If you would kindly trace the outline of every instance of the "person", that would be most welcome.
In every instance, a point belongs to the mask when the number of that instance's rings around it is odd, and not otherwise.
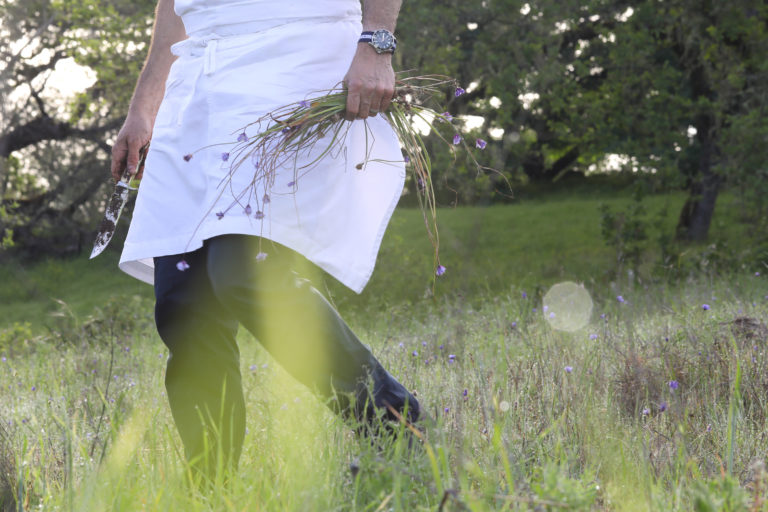
[[[402,190],[405,172],[399,145],[391,128],[379,113],[387,109],[394,94],[394,75],[391,62],[400,0],[323,0],[158,0],[150,49],[123,124],[114,144],[111,174],[117,180],[124,168],[137,168],[140,149],[149,145],[133,215],[119,265],[127,273],[154,285],[156,327],[169,352],[165,381],[171,411],[193,472],[209,479],[214,477],[217,463],[236,468],[244,439],[245,413],[236,333],[241,323],[290,374],[318,394],[333,410],[366,423],[376,418],[417,420],[421,410],[415,397],[382,366],[326,299],[295,272],[303,261],[310,261],[359,293],[371,275],[383,233]],[[258,135],[248,125],[275,109],[333,88],[342,81],[347,91],[345,138],[341,149],[328,154],[297,178],[293,167],[279,168],[269,189],[255,191],[252,172],[235,171],[222,146]]]

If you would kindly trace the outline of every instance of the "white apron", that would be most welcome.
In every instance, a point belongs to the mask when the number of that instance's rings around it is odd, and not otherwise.
[[[191,252],[209,238],[225,234],[247,234],[271,239],[300,253],[354,291],[361,292],[372,273],[382,237],[402,190],[405,174],[402,154],[392,129],[381,116],[351,123],[343,148],[327,156],[296,179],[293,167],[279,169],[267,202],[240,195],[254,176],[246,165],[233,174],[232,183],[222,184],[233,162],[222,160],[222,153],[232,149],[242,128],[276,108],[312,97],[342,81],[355,52],[361,28],[359,0],[176,0],[175,11],[181,16],[190,38],[171,47],[178,58],[171,67],[164,98],[155,121],[153,136],[129,231],[119,265],[123,271],[148,283],[153,283],[153,257]],[[194,152],[188,162],[183,157]]]

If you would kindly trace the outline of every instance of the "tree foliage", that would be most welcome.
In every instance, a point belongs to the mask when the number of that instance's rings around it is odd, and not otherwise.
[[[483,129],[489,136],[494,128],[504,128],[504,136],[494,147],[496,163],[510,178],[551,180],[571,171],[584,172],[610,154],[625,155],[629,168],[656,172],[667,186],[683,186],[691,195],[679,218],[678,236],[698,240],[706,237],[718,192],[725,182],[741,188],[765,210],[766,174],[768,123],[764,123],[768,97],[768,5],[756,0],[721,2],[702,0],[573,1],[459,0],[447,2],[406,2],[400,27],[404,67],[456,75],[464,84],[475,83],[471,94],[451,102],[458,115],[479,108],[486,120]],[[494,96],[500,100],[500,108],[487,101]],[[464,178],[448,175],[448,181],[459,182]]]
[[[77,250],[96,210],[100,207],[108,176],[109,140],[122,121],[150,33],[153,1],[105,0],[0,0],[0,109],[0,227],[5,247],[15,244],[30,250]],[[73,98],[62,97],[51,78],[60,66],[74,62],[92,69],[96,82]]]

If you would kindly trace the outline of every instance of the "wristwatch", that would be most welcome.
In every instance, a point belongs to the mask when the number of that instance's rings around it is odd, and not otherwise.
[[[385,29],[381,29],[374,31],[368,31],[362,32],[358,43],[368,43],[375,49],[377,53],[394,53],[397,45],[396,37],[389,31]]]

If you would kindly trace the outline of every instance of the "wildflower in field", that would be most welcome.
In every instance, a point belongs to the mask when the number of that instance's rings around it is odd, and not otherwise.
[[[625,300],[622,295],[618,295],[616,298],[616,300],[620,303],[625,303]]]
[[[217,212],[216,215],[219,221],[220,220],[225,216],[224,212],[220,211],[221,212]]]
[[[404,343],[402,342],[401,341],[398,345],[398,347],[402,349],[403,347],[404,349]]]
[[[453,354],[449,354],[448,358],[449,362],[450,363],[454,363],[456,359],[456,356]]]
[[[441,350],[444,350],[444,344],[440,344],[438,348]]]
[[[517,327],[517,322],[515,321],[514,320],[511,324],[511,328],[514,329]]]
[[[422,345],[423,347],[427,347],[427,343],[426,341],[422,341]]]
[[[449,122],[453,120],[453,117],[451,113],[449,112],[445,112],[441,114],[441,118],[439,119]]]
[[[406,164],[410,163],[410,158],[406,155],[405,155],[403,160]]]
[[[288,187],[292,187],[295,186],[296,182],[294,181],[292,181],[287,184]]]
[[[438,265],[435,272],[437,276],[441,276],[445,274],[446,270],[447,270],[445,266],[441,265]]]
[[[193,154],[187,154],[183,156],[184,161],[188,162],[193,158]]]
[[[457,87],[455,91],[455,97],[458,97],[464,94],[465,94],[466,90],[460,87]]]
[[[675,380],[671,380],[668,384],[669,388],[673,391],[678,389],[679,387],[679,382]]]
[[[548,310],[550,308],[546,305],[544,305],[542,309],[545,314]]]
[[[606,319],[606,314],[604,313],[600,315],[601,320],[602,319]]]
[[[556,316],[554,312],[550,312],[549,317],[551,319],[555,318],[555,316]]]
[[[668,406],[666,402],[661,402],[659,405],[659,411],[662,412],[663,412],[667,410]]]
[[[264,194],[262,200],[264,204],[269,204],[271,201],[271,199],[269,195],[268,194]]]
[[[589,337],[590,340],[594,340],[598,339],[598,335],[593,333],[594,334],[590,334]]]
[[[476,147],[481,150],[485,149],[487,142],[484,140],[480,138],[479,137],[476,141]]]
[[[710,310],[710,305],[706,304],[702,304],[702,311],[703,309],[705,311]]]
[[[246,142],[248,139],[248,137],[245,132],[241,132],[237,138],[237,142]]]
[[[462,393],[463,398],[468,396],[468,389],[464,389]]]
[[[225,152],[221,153],[221,160],[225,162],[226,162],[229,160],[230,154],[229,152]]]
[[[648,416],[646,415],[650,414],[650,409],[648,408],[643,408],[642,413],[643,416]]]
[[[178,270],[182,272],[188,270],[191,266],[183,259],[178,262],[177,261],[176,267]]]
[[[522,294],[521,294],[523,299],[526,299],[527,297],[527,293],[524,291],[523,290]]]
[[[34,391],[32,392],[36,391],[36,386],[32,386],[31,389],[31,391]]]
[[[759,277],[761,275],[759,271],[757,272],[755,272],[755,277]]]
[[[299,102],[299,106],[303,108],[310,108],[311,105],[309,101],[305,100],[303,100]]]
[[[255,372],[257,369],[257,365],[255,364],[251,364],[249,368],[251,372]]]
[[[252,209],[249,203],[245,208],[244,211],[246,215],[250,215],[252,213]]]
[[[711,424],[708,424],[706,428],[706,432],[711,432],[712,428]]]
[[[416,357],[420,354],[417,353],[419,352],[415,350],[412,352],[412,356],[415,357]]]
[[[564,370],[565,370],[566,373],[572,373],[573,369],[573,367],[571,366],[565,366]]]
[[[6,362],[7,360],[7,359],[4,355],[1,359],[2,362]]]
[[[453,144],[456,145],[457,145],[461,142],[462,138],[460,134],[455,134],[453,137]]]
[[[444,413],[447,413],[445,414],[449,413],[450,409],[447,407],[444,408]]]
[[[260,252],[256,255],[255,260],[258,262],[264,261],[267,258],[268,254],[263,252]]]
[[[254,214],[254,218],[259,220],[264,218],[264,214],[262,211],[258,211]]]

